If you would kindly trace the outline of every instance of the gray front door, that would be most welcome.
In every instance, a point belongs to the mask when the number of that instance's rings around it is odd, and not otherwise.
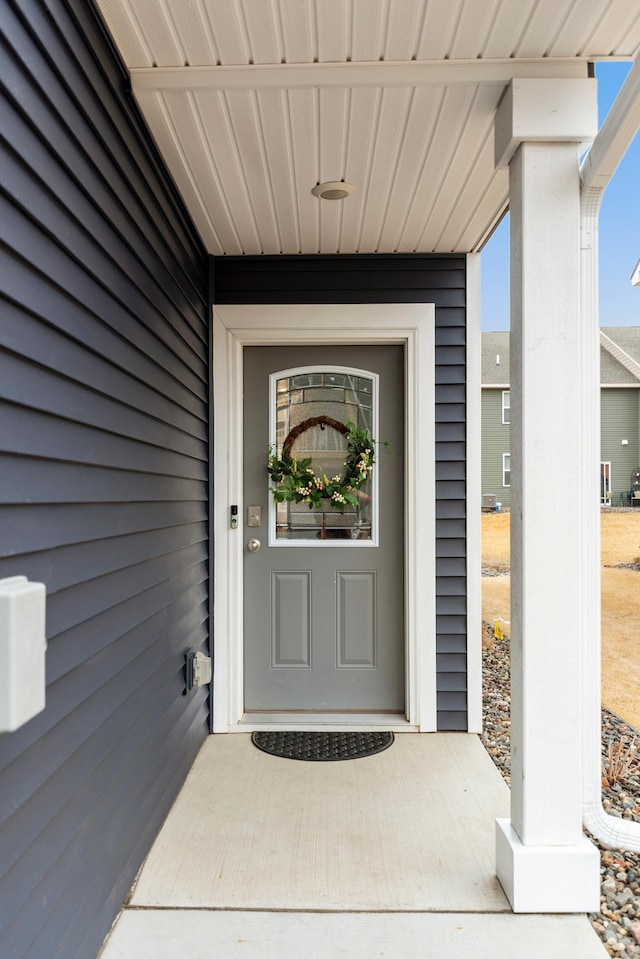
[[[244,515],[238,519],[244,540],[244,681],[245,711],[405,712],[404,615],[404,349],[398,345],[371,346],[249,347],[244,349]],[[292,460],[310,459],[317,486],[335,478],[340,484],[348,454],[345,423],[353,423],[377,441],[371,479],[352,495],[356,505],[345,504],[342,513],[328,498],[311,510],[307,502],[274,504],[266,465],[270,442],[273,455],[281,455],[283,445]],[[259,540],[259,551],[249,551],[248,542]],[[382,441],[389,441],[391,452],[385,451]]]

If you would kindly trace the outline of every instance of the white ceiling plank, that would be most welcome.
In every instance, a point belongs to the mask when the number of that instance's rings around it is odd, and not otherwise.
[[[397,61],[410,60],[417,55],[417,39],[425,17],[426,0],[395,0],[389,6],[389,12],[384,53],[385,60]]]
[[[429,88],[413,88],[408,119],[399,152],[399,159],[394,180],[389,195],[389,202],[379,244],[380,249],[393,252],[398,249],[403,229],[413,201],[423,163],[424,164],[440,109],[443,93],[442,87],[436,90]]]
[[[463,15],[458,22],[456,32],[452,40],[450,53],[451,59],[474,59],[482,55],[486,58],[485,53],[487,40],[494,22],[499,15],[501,0],[486,0],[485,4],[467,3],[463,10]],[[508,56],[508,52],[501,55]]]
[[[133,13],[129,0],[101,0],[100,6],[102,14],[109,26],[115,41],[128,67],[153,67],[153,56],[145,36],[144,30]]]
[[[640,34],[640,6],[634,2],[634,18],[631,24],[628,18],[624,23],[618,21],[618,38],[613,47],[613,54],[617,56],[623,56],[627,53],[629,44],[629,37],[633,37],[638,38]],[[602,33],[606,40],[607,33],[607,23],[601,23]],[[633,57],[637,59],[640,54],[640,42],[639,40]]]
[[[320,253],[319,225],[320,219],[320,201],[311,194],[311,189],[319,180],[318,107],[318,91],[297,89],[286,92],[289,111],[290,134],[293,147],[293,159],[295,174],[295,184],[299,222],[300,247],[298,252],[305,254]]]
[[[313,0],[279,0],[279,9],[284,47],[284,58],[287,63],[294,64],[312,62],[317,55],[317,46],[315,26],[315,6]]]
[[[424,164],[421,169],[413,201],[400,240],[400,247],[404,252],[421,250],[421,240],[429,250],[433,246],[425,236],[425,227],[428,226],[433,209],[446,177],[447,170],[452,161],[456,144],[460,137],[461,116],[466,116],[469,88],[450,87],[445,89],[441,108]]]
[[[470,91],[465,105],[460,104],[459,111],[458,141],[453,147],[451,161],[447,167],[427,225],[431,241],[439,249],[451,251],[456,247],[450,236],[463,232],[462,226],[469,212],[461,202],[461,193],[475,172],[475,183],[480,185],[480,193],[494,172],[494,161],[484,154],[486,162],[483,168],[478,167],[478,160],[486,143],[493,142],[493,111],[500,98],[500,90],[496,89],[490,93],[485,87]],[[483,110],[481,99],[483,92],[485,105]],[[422,237],[417,243],[422,246]],[[490,102],[493,109],[487,108]]]
[[[581,50],[585,47],[587,38],[593,33],[594,28],[599,24],[601,13],[601,0],[581,0],[573,4],[565,17],[548,49],[548,55],[551,57],[564,55],[563,51],[571,51],[570,56],[577,50]]]
[[[502,183],[491,182],[487,188],[486,197],[479,202],[476,210],[458,239],[458,244],[464,244],[456,247],[456,250],[465,250],[469,252],[480,252],[508,210],[508,189],[507,178],[504,178]],[[496,172],[502,174],[504,170]]]
[[[216,39],[216,32],[214,24],[211,22],[209,9],[207,0],[193,0],[198,8],[200,17],[203,24],[204,41],[211,50],[209,65],[219,65],[221,61]],[[198,65],[194,63],[189,65]]]
[[[387,18],[387,11],[386,4],[376,0],[353,0],[353,24],[351,42],[351,56],[353,61],[378,61],[384,55]]]
[[[248,191],[232,121],[229,112],[225,94],[212,91],[198,91],[193,94],[206,134],[207,142],[212,160],[212,177],[220,186],[211,195],[211,203],[215,202],[217,209],[223,208],[238,241],[224,251],[230,254],[261,253],[261,243]]]
[[[246,33],[242,11],[242,6],[239,0],[205,0],[205,6],[208,20],[212,29],[221,65],[248,65],[250,60],[250,51],[248,38]]]
[[[256,92],[251,91],[228,91],[224,94],[228,108],[230,120],[237,146],[237,159],[242,170],[260,242],[260,253],[278,253],[281,248],[277,220],[266,158],[266,152],[259,115]]]
[[[224,241],[224,251],[230,254],[260,253],[261,244],[239,156],[233,128],[224,94],[213,91],[198,91],[192,94],[202,132],[202,137],[206,144],[210,166],[207,197],[214,211],[214,223],[218,215],[223,225],[220,231]]]
[[[476,211],[471,218],[465,231],[460,237],[458,249],[476,253],[481,250],[506,212],[508,205],[508,170],[497,170],[485,189],[484,195],[480,196]]]
[[[537,3],[533,4],[528,0],[527,5],[528,15],[524,22],[521,35],[515,47],[514,54],[517,58],[528,57],[532,51],[540,51],[544,54],[558,34],[558,31],[567,15],[570,8],[570,3],[559,3],[555,0],[541,0]]]
[[[368,190],[369,179],[375,145],[375,135],[382,94],[380,88],[355,88],[351,91],[350,108],[351,119],[346,148],[346,178],[355,184],[355,192],[343,202],[343,214],[341,240],[341,249],[348,253],[360,252],[360,241],[363,221],[369,197]]]
[[[594,25],[592,34],[587,37],[584,50],[599,51],[607,55],[616,56],[625,49],[629,34],[638,36],[640,21],[640,6],[636,0],[610,0],[607,18],[599,18]],[[635,29],[629,27],[635,21]]]
[[[467,235],[481,205],[485,195],[495,177],[493,123],[489,122],[480,123],[475,121],[475,130],[464,136],[459,153],[466,153],[467,161],[463,168],[459,170],[462,186],[456,192],[454,200],[450,206],[439,236],[436,242],[439,248],[453,251],[458,249],[462,238]],[[507,190],[508,178],[502,182],[502,190]]]
[[[345,173],[344,165],[346,152],[346,131],[349,112],[349,91],[345,89],[331,89],[319,89],[319,122],[318,126],[319,144],[319,182],[344,179]]]
[[[378,197],[374,200],[371,185],[371,179],[376,151],[376,136],[379,129],[379,116],[382,103],[383,91],[379,89],[371,92],[375,94],[373,99],[374,109],[372,121],[363,138],[360,154],[361,167],[357,182],[359,195],[357,204],[349,204],[348,209],[349,216],[343,223],[343,243],[349,243],[346,247],[350,252],[361,253],[373,253],[373,244],[370,237],[365,234],[365,220],[371,205],[377,201]]]
[[[318,109],[319,182],[345,180],[345,163],[347,148],[347,135],[350,106],[349,90],[320,89],[318,100]],[[339,236],[341,227],[344,201],[318,200],[320,211],[320,241],[321,249],[331,252],[338,252],[340,248]]]
[[[160,67],[183,66],[186,62],[186,56],[181,44],[171,15],[163,0],[130,0],[132,10],[145,35],[146,40],[152,55],[154,64]]]
[[[190,178],[207,208],[212,223],[215,227],[222,249],[242,253],[243,247],[241,235],[226,197],[226,188],[215,163],[212,148],[217,138],[212,139],[212,115],[216,117],[216,110],[207,109],[210,99],[217,98],[215,94],[201,94],[174,92],[166,92],[163,97],[171,124],[180,142],[189,144],[188,163]]]
[[[280,25],[275,0],[244,0],[243,9],[246,30],[250,48],[250,61],[255,64],[278,63],[282,61],[284,54],[280,32]]]
[[[522,34],[523,26],[527,21],[530,4],[524,3],[506,5],[501,3],[494,12],[492,22],[483,47],[483,58],[488,59],[512,57],[515,48]]]
[[[179,4],[173,3],[169,8],[179,35],[181,48],[184,52],[187,66],[201,66],[219,63],[219,57],[211,26],[205,7],[204,0],[188,0]]]
[[[486,62],[482,60],[396,63],[296,64],[268,65],[244,67],[193,67],[164,69],[154,68],[142,68],[131,71],[133,89],[226,89],[230,90],[280,88],[339,88],[369,86],[421,86],[464,85],[502,82],[506,84],[512,79],[521,77],[538,78],[550,77],[559,79],[583,77],[586,72],[586,62],[574,59],[521,61],[511,60]]]
[[[183,144],[172,122],[169,110],[165,102],[166,94],[146,93],[138,100],[154,138],[183,197],[200,235],[207,249],[211,252],[220,254],[224,252],[224,246],[220,238],[218,223],[215,223],[207,203],[192,175]]]
[[[345,62],[350,54],[351,0],[323,0],[315,5],[315,26],[317,38],[317,58],[320,63],[331,62]]]
[[[449,55],[450,47],[460,16],[463,0],[452,0],[448,3],[429,3],[426,12],[418,44],[416,57],[420,61],[444,61]]]
[[[417,89],[412,108],[412,114],[409,127],[410,144],[415,136],[412,153],[408,148],[403,151],[403,158],[398,172],[399,196],[396,192],[392,197],[392,205],[397,211],[395,218],[395,236],[387,239],[393,251],[404,252],[414,252],[418,231],[418,224],[424,223],[427,212],[427,192],[424,182],[424,172],[434,149],[434,144],[442,134],[443,126],[442,117],[446,95],[446,87],[441,87],[436,89]],[[415,162],[411,163],[411,155],[415,156]],[[403,188],[406,183],[406,194]]]
[[[404,138],[406,134],[413,92],[412,88],[389,88],[382,91],[379,117],[377,127],[374,134],[376,148],[373,154],[368,184],[368,195],[369,199],[363,220],[360,248],[372,252],[378,251],[385,220],[397,174]]]
[[[293,161],[293,148],[288,104],[286,91],[268,90],[257,94],[259,112],[262,119],[262,129],[268,165],[268,173],[274,200],[281,246],[277,252],[286,253],[297,253],[300,249],[299,223],[295,169]]]

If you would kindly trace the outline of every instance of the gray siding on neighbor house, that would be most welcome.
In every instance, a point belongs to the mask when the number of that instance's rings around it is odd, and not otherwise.
[[[640,392],[637,388],[620,389],[619,388],[601,389],[601,462],[611,461],[611,502],[613,506],[621,504],[620,494],[629,491],[631,473],[640,466],[639,431],[639,406]],[[628,446],[622,446],[622,439],[628,440]]]
[[[496,501],[506,506],[510,506],[510,488],[503,486],[503,454],[510,452],[510,426],[502,423],[502,388],[489,389],[483,387],[481,395],[481,428],[482,442],[481,461],[482,493],[496,495]]]
[[[467,729],[466,512],[466,265],[465,256],[415,255],[355,255],[351,256],[246,257],[212,258],[212,288],[216,303],[342,303],[427,302],[436,304],[436,368],[424,374],[436,376],[436,577],[438,726],[442,729]]]
[[[0,185],[1,281],[0,362],[0,577],[24,575],[47,584],[47,709],[17,731],[0,736],[0,955],[25,959],[93,959],[208,730],[208,705],[204,689],[184,696],[184,652],[208,644],[208,382],[207,269],[205,255],[133,105],[122,93],[127,80],[98,19],[86,0],[5,2],[2,15]]]

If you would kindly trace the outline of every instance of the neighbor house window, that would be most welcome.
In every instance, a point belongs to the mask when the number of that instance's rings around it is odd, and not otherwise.
[[[502,424],[510,424],[510,391],[502,391]]]
[[[503,453],[503,487],[510,487],[510,453]]]

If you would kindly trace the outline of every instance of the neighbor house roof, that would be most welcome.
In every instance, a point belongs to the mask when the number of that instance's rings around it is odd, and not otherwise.
[[[510,380],[510,332],[487,332],[482,334],[482,351],[481,382],[483,386],[499,386],[508,387]]]
[[[640,387],[640,327],[630,327],[608,327],[600,329],[600,366],[602,386],[631,386]],[[510,332],[487,332],[482,334],[482,387],[504,388],[509,385],[510,378],[509,371],[510,354],[509,349]]]

